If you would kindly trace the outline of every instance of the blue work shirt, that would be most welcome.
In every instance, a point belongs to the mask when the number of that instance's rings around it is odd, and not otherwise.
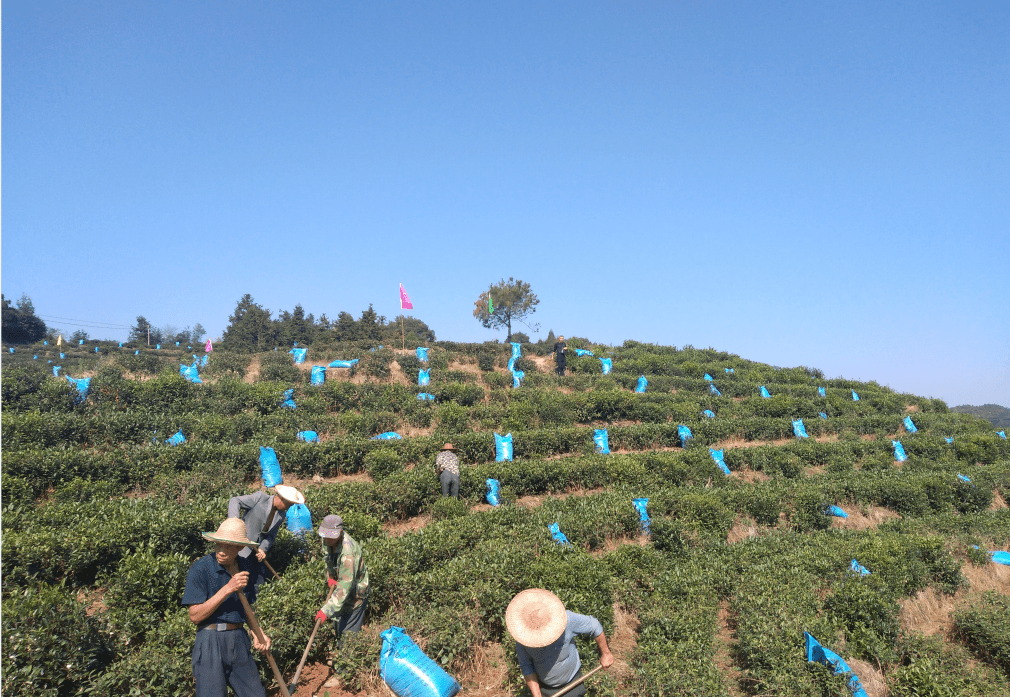
[[[193,563],[188,572],[181,605],[186,606],[199,605],[209,600],[228,583],[231,577],[227,570],[217,562],[214,553],[210,553]],[[200,625],[216,623],[244,623],[246,619],[241,603],[236,594],[232,593],[221,603],[213,614]],[[249,581],[244,590],[246,597],[250,604],[255,603],[257,583],[263,581],[263,565],[254,558],[237,557],[239,571],[249,571]]]
[[[529,647],[516,643],[516,650],[521,672],[525,678],[536,672],[539,682],[549,687],[560,687],[571,681],[581,668],[581,661],[573,639],[575,635],[588,635],[594,638],[603,633],[602,625],[595,617],[578,614],[567,610],[567,625],[561,637],[551,644],[540,648]]]

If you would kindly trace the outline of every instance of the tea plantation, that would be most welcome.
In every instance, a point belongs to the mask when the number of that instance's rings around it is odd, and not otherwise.
[[[568,344],[595,353],[569,359],[569,375],[558,377],[541,347],[527,343],[516,366],[526,378],[514,389],[509,345],[433,342],[425,364],[413,352],[348,342],[310,348],[301,367],[284,350],[252,355],[212,352],[197,385],[179,376],[180,361],[192,362],[192,352],[90,342],[64,351],[42,344],[5,349],[2,373],[2,691],[4,695],[182,695],[192,693],[190,655],[195,629],[179,603],[188,566],[210,548],[200,536],[225,518],[228,498],[260,487],[259,445],[275,448],[286,482],[302,488],[315,521],[337,512],[364,547],[373,590],[365,629],[337,651],[331,629],[321,630],[310,661],[331,659],[344,691],[383,694],[378,676],[379,631],[400,625],[471,692],[527,695],[504,624],[504,610],[515,592],[535,585],[557,592],[569,609],[601,619],[619,662],[590,681],[591,695],[850,695],[844,678],[805,658],[804,631],[846,659],[872,695],[1010,695],[1009,568],[992,563],[987,553],[1010,544],[1010,445],[985,420],[949,411],[944,403],[798,368],[780,369],[723,352],[628,343],[613,348],[575,339]],[[281,577],[263,586],[256,608],[285,677],[293,673],[325,594],[324,567],[315,535],[304,541],[283,530],[268,558]],[[454,443],[462,461],[461,500],[441,499],[433,458],[446,440]],[[356,357],[354,368],[329,368],[323,385],[311,385],[309,368]],[[494,433],[513,435],[514,461],[496,462]],[[647,497],[652,534],[643,536],[633,499]],[[501,506],[485,503],[487,478],[501,482]],[[594,453],[594,429],[607,429],[611,454]],[[63,376],[92,378],[85,400]],[[595,666],[596,646],[588,641],[580,649],[587,668]],[[572,546],[557,545],[547,529],[556,522]],[[316,430],[322,442],[301,443],[295,433]],[[709,450],[721,450],[730,474],[723,473]],[[176,447],[163,442],[181,429],[186,441]],[[417,387],[419,369],[430,369],[430,385]],[[612,359],[612,373],[602,375],[600,356]],[[892,441],[900,441],[907,458],[898,462]],[[846,511],[848,518],[827,515],[830,505]],[[644,394],[634,391],[641,375],[649,382]],[[281,406],[290,387],[296,408]],[[371,439],[393,430],[401,440]],[[793,435],[799,418],[809,438]],[[851,571],[854,559],[871,574]],[[274,682],[261,660],[265,685]]]

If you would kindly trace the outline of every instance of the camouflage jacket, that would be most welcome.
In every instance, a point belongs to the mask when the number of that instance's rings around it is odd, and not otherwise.
[[[363,560],[363,552],[361,546],[344,531],[342,546],[331,548],[322,543],[326,562],[328,578],[336,581],[322,610],[331,619],[347,612],[362,603],[369,593],[369,584],[368,573]]]

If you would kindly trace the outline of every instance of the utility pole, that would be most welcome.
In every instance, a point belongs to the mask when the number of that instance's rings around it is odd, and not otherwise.
[[[150,342],[150,325],[148,322],[147,331],[147,344],[149,348]]]

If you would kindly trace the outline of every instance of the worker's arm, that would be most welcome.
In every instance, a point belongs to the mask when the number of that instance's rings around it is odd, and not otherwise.
[[[227,584],[220,589],[209,599],[202,603],[189,606],[189,617],[195,624],[201,624],[213,615],[222,602],[232,593],[242,591],[248,583],[249,573],[243,571],[232,576]]]
[[[228,511],[228,517],[233,518],[242,517],[241,513],[249,510],[256,504],[258,497],[256,493],[246,495],[233,497],[229,500]]]
[[[342,550],[337,567],[334,571],[336,575],[335,582],[331,587],[331,593],[321,609],[329,620],[342,613],[344,605],[350,594],[354,581],[355,560],[354,555]]]
[[[540,687],[538,677],[536,673],[533,673],[524,677],[527,685],[533,697],[541,697]]]
[[[614,663],[614,658],[608,646],[605,635],[602,631],[595,639],[601,653],[600,662],[603,667],[607,668]]]

